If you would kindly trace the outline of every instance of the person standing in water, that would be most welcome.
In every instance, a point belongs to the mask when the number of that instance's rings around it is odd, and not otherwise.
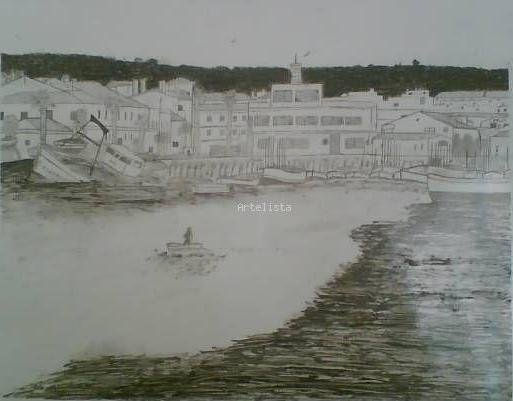
[[[184,235],[184,241],[183,245],[191,245],[193,239],[193,235],[192,228],[190,227],[188,227]]]

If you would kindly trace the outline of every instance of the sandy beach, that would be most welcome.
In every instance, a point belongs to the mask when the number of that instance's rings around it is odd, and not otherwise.
[[[155,207],[146,210],[124,207],[81,213],[74,211],[72,203],[46,210],[46,205],[18,202],[4,215],[1,231],[0,303],[10,306],[0,310],[2,346],[0,350],[0,392],[4,394],[60,368],[69,359],[108,355],[136,354],[163,355],[195,352],[228,345],[232,340],[274,330],[301,312],[315,296],[315,291],[358,254],[358,247],[349,236],[352,229],[373,221],[394,221],[407,218],[407,205],[430,202],[427,194],[418,187],[386,182],[364,187],[340,186],[274,190],[270,189],[256,195],[245,194],[232,198],[198,200],[195,204]],[[193,227],[196,238],[211,250],[226,255],[209,274],[177,275],[157,264],[152,256],[169,241],[180,241],[187,226]],[[285,204],[292,206],[289,212],[241,212],[236,206],[242,202]]]

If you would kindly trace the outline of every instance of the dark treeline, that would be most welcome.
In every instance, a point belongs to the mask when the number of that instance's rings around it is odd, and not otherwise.
[[[111,80],[124,80],[148,77],[148,88],[159,86],[157,81],[183,77],[196,81],[207,91],[224,91],[232,89],[248,93],[252,90],[267,88],[273,83],[288,83],[289,73],[286,68],[272,67],[239,67],[229,68],[221,66],[212,68],[198,67],[185,65],[175,66],[160,64],[155,59],[128,61],[90,55],[33,53],[21,55],[2,54],[2,70],[7,73],[13,70],[23,70],[28,77],[60,77],[65,73],[78,80],[93,80],[105,84]],[[425,66],[414,60],[411,65],[379,66],[322,67],[304,68],[303,74],[305,82],[324,82],[325,96],[337,96],[345,92],[374,88],[381,94],[387,96],[397,95],[408,89],[420,87],[429,89],[433,96],[443,91],[466,90],[507,90],[508,84],[507,69],[488,69],[469,67]]]

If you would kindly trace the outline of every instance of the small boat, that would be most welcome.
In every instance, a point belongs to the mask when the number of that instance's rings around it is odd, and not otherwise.
[[[258,178],[254,179],[231,178],[218,178],[217,183],[221,184],[234,185],[245,186],[249,186],[253,187],[258,185],[259,184],[259,180]]]
[[[231,192],[230,185],[221,183],[198,183],[193,185],[192,189],[193,193],[198,194],[227,194]]]
[[[429,192],[471,193],[481,193],[485,194],[502,193],[510,193],[512,188],[512,183],[510,178],[504,174],[482,174],[478,176],[470,177],[448,177],[430,174],[427,179],[427,183]]]
[[[166,245],[166,256],[173,258],[182,258],[205,257],[214,257],[215,255],[213,252],[205,248],[202,243],[196,242],[192,242],[188,244],[185,244],[177,242],[168,242]]]
[[[294,171],[286,170],[278,168],[265,168],[263,172],[263,178],[267,180],[276,181],[284,183],[292,183],[290,184],[298,183],[302,183],[306,181],[306,171]]]

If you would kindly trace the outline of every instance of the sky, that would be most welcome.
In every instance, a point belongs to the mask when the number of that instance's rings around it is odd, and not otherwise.
[[[296,53],[305,66],[326,66],[410,64],[414,58],[426,65],[451,65],[493,68],[506,66],[513,58],[513,1],[508,0],[289,0],[23,0],[1,0],[0,5],[0,51],[12,54],[35,52],[75,53],[108,56],[127,60],[155,58],[161,62],[176,65],[185,64],[203,66],[286,66]]]

